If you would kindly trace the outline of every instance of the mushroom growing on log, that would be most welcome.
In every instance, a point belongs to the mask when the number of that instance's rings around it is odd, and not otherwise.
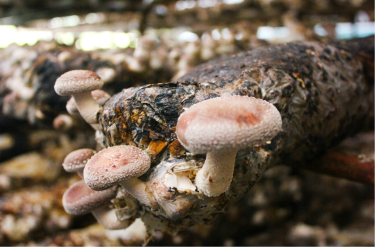
[[[169,206],[168,210],[151,210],[140,201],[140,207],[144,209],[141,216],[150,233],[155,230],[170,231],[177,231],[193,224],[208,223],[213,222],[219,212],[223,212],[232,204],[241,199],[262,176],[265,170],[271,166],[281,164],[298,166],[301,162],[312,160],[349,135],[361,130],[366,122],[373,120],[368,112],[373,111],[372,80],[367,60],[373,61],[374,37],[325,44],[314,42],[298,42],[275,45],[244,52],[202,64],[175,82],[126,89],[110,98],[100,109],[97,117],[103,137],[99,140],[109,149],[125,144],[135,146],[152,154],[150,169],[143,176],[143,181],[153,188],[153,193],[159,205]],[[225,185],[213,194],[201,191],[199,172],[209,168],[204,165],[211,158],[209,153],[205,155],[195,149],[190,150],[190,135],[199,140],[208,138],[206,131],[218,131],[214,112],[203,113],[208,117],[204,124],[210,123],[202,133],[197,127],[188,130],[192,116],[183,121],[185,108],[193,109],[206,102],[218,102],[226,97],[249,99],[266,104],[273,112],[270,124],[263,123],[263,117],[250,111],[255,116],[249,118],[247,110],[236,119],[251,119],[251,125],[264,124],[265,135],[258,138],[254,132],[255,140],[254,144],[232,145],[237,149],[235,158],[231,157],[230,162],[235,164],[229,186]],[[173,178],[188,179],[199,188],[193,191],[194,186],[169,187],[165,185],[172,184],[178,186],[178,182],[166,182],[172,173]],[[183,146],[188,149],[176,156],[170,152],[169,144],[176,146],[177,136]],[[155,152],[148,147],[154,142],[167,143],[166,147]],[[228,128],[224,139],[231,135],[232,128]],[[182,128],[178,126],[178,120],[181,115]],[[190,132],[188,137],[182,133],[185,129]],[[211,146],[216,145],[212,139],[207,145]],[[103,162],[112,160],[109,155]],[[229,106],[227,111],[236,111]],[[203,152],[210,152],[209,147]],[[133,190],[130,185],[126,189]]]

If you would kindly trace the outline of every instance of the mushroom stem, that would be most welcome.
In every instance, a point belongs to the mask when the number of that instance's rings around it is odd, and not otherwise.
[[[195,183],[199,191],[205,195],[211,197],[218,196],[223,193],[228,189],[233,177],[235,161],[237,153],[237,149],[230,150],[220,150],[216,151],[208,152],[206,156],[206,160],[202,168],[198,172],[195,179]]]
[[[80,178],[84,178],[83,172],[83,168],[82,170],[78,170],[77,173],[78,174]]]
[[[65,96],[72,95],[76,103],[78,110],[83,118],[90,124],[91,124],[94,129],[98,130],[99,125],[97,119],[97,114],[100,109],[100,107],[91,95],[91,91],[101,88],[103,86],[103,82],[99,76],[94,72],[86,70],[74,70],[65,73],[58,78],[54,86],[55,90],[58,95]]]
[[[150,236],[148,235],[146,227],[143,221],[139,218],[137,218],[130,226],[125,229],[118,230],[114,231],[110,231],[106,232],[106,236],[107,236],[112,239],[117,239],[121,242],[122,246],[146,246],[148,242]]]
[[[75,101],[78,109],[81,115],[85,120],[88,123],[96,130],[98,130],[99,126],[97,118],[97,113],[99,112],[100,108],[99,104],[95,101],[91,94],[91,90],[87,92],[79,93],[73,95]]]
[[[109,209],[107,204],[103,206],[96,209],[91,212],[98,222],[101,225],[107,229],[114,230],[126,228],[133,222],[127,221],[129,220],[123,221],[119,221],[115,212],[115,209]]]
[[[142,181],[137,178],[133,178],[128,180],[120,182],[120,185],[128,192],[138,200],[141,204],[148,206],[151,208],[157,208],[158,206],[157,202],[153,195],[151,190],[149,188],[146,183]]]

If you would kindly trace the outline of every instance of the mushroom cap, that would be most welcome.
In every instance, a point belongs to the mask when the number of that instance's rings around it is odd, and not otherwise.
[[[68,130],[74,125],[74,121],[72,117],[69,115],[63,114],[59,114],[53,121],[53,125],[54,129],[55,129],[59,131],[64,131]]]
[[[63,96],[67,96],[80,93],[91,91],[96,89],[100,89],[103,85],[103,82],[99,76],[95,72],[87,70],[73,70],[68,72],[67,72],[62,75],[57,79],[54,87],[57,94]]]
[[[106,92],[102,90],[98,89],[93,91],[92,90],[91,94],[94,99],[98,104],[102,106],[111,96]]]
[[[147,153],[137,147],[125,145],[116,146],[110,147],[101,151],[96,154],[88,161],[84,170],[84,178],[87,185],[94,190],[103,190],[120,183],[120,182],[136,178],[147,172],[151,165],[151,161]]]
[[[116,187],[101,191],[95,191],[91,189],[87,186],[83,180],[80,180],[69,187],[65,192],[62,200],[63,206],[66,212],[73,215],[81,215],[89,213],[97,208],[98,208],[109,202],[113,198],[116,196],[117,191]]]
[[[66,106],[67,112],[71,115],[75,115],[79,114],[79,111],[76,105],[76,103],[74,99],[74,97],[71,97],[67,102]]]
[[[232,149],[238,149],[262,143],[269,140],[282,130],[282,120],[279,111],[271,104],[264,100],[252,97],[235,95],[231,96],[215,98],[200,102],[192,106],[180,115],[176,128],[176,132],[178,139],[183,146],[191,152],[196,154],[209,152],[217,150]]]
[[[76,172],[84,169],[85,166],[87,162],[91,157],[95,155],[95,151],[91,149],[86,148],[84,149],[79,149],[74,151],[70,153],[66,156],[62,165],[63,165],[65,171],[70,172]]]

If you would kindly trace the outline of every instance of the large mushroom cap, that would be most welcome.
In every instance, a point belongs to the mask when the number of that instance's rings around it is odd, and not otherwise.
[[[87,70],[73,70],[68,72],[67,72],[62,75],[57,79],[54,87],[57,94],[63,96],[67,96],[79,93],[87,92],[92,90],[99,89],[103,86],[103,82],[99,76],[95,72]]]
[[[86,184],[91,188],[95,190],[103,190],[120,183],[121,181],[125,181],[133,178],[137,178],[147,172],[150,167],[151,162],[147,153],[137,147],[124,145],[110,147],[99,152],[88,161],[84,170],[84,176]]]
[[[176,134],[181,144],[187,149],[193,153],[205,153],[216,150],[227,149],[237,149],[264,142],[275,136],[281,130],[282,122],[279,111],[271,104],[264,100],[251,97],[234,95],[236,96],[232,96],[216,98],[203,101],[194,105],[181,114],[178,121]]]
[[[111,199],[115,197],[116,193],[116,187],[107,190],[101,191],[95,191],[91,189],[87,186],[83,180],[77,182],[70,186],[64,194],[62,202],[63,202],[63,206],[66,212],[73,215],[81,215],[89,213],[95,209],[100,207],[107,203]]]
[[[65,171],[70,172],[76,172],[84,169],[85,166],[88,160],[96,153],[95,151],[91,149],[86,148],[84,149],[79,149],[74,151],[70,153],[66,156],[62,165],[63,165]]]

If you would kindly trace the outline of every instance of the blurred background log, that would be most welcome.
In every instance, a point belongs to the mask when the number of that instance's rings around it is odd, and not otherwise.
[[[213,24],[226,26],[231,24],[240,20],[252,20],[265,23],[271,21],[276,24],[277,22],[281,23],[281,17],[287,12],[291,10],[295,11],[300,20],[312,18],[333,16],[342,21],[354,21],[355,14],[360,10],[368,11],[371,16],[374,6],[374,1],[358,0],[296,0],[292,1],[288,0],[259,0],[237,1],[215,0],[198,0],[176,1],[170,0],[136,1],[126,0],[122,1],[106,0],[81,1],[77,0],[63,0],[58,2],[51,0],[20,0],[16,1],[6,0],[0,1],[0,24],[7,24],[27,26],[32,24],[32,20],[49,19],[55,17],[73,15],[83,15],[95,12],[103,12],[113,16],[107,22],[124,21],[129,21],[128,16],[141,15],[145,13],[148,15],[147,27],[160,28],[169,28],[183,26],[205,26],[209,27]],[[233,3],[240,2],[239,4],[226,4]]]

